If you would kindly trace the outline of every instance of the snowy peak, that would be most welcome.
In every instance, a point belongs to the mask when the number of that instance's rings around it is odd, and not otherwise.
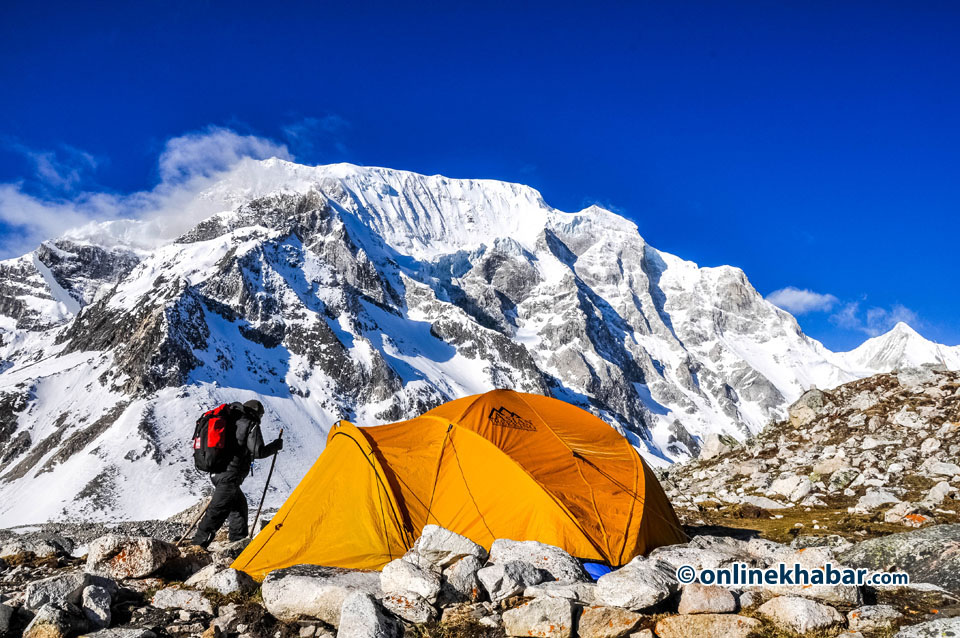
[[[950,347],[935,343],[926,339],[906,323],[898,322],[891,330],[884,334],[867,340],[859,347],[851,351],[837,355],[845,366],[852,370],[872,373],[885,372],[924,365],[940,365],[952,370],[960,369],[960,346]]]

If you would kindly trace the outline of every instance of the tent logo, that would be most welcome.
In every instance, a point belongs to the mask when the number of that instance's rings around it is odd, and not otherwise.
[[[490,411],[488,418],[492,425],[502,427],[528,431],[536,431],[536,428],[531,421],[523,418],[519,415],[501,406]]]

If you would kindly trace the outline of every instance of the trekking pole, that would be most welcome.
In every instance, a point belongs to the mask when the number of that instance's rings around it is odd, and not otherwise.
[[[256,526],[260,516],[265,499],[276,461],[277,455],[276,451],[273,456],[271,464],[264,487],[264,491],[257,510],[253,525],[250,531],[250,538],[252,539],[256,533]],[[278,439],[282,439],[283,429],[281,429],[279,434]]]
[[[212,502],[212,498],[208,498],[205,505],[192,522],[180,538],[176,541],[175,545],[179,546],[182,543],[197,524],[206,512]]]

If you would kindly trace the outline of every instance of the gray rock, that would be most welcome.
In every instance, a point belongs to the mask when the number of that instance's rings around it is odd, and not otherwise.
[[[736,445],[736,441],[726,436],[721,437],[718,433],[712,433],[707,436],[702,445],[699,457],[700,459],[707,460],[714,458],[730,451]]]
[[[923,501],[925,503],[934,506],[941,504],[946,497],[957,492],[958,490],[945,481],[941,481],[930,489]]]
[[[81,611],[76,606],[69,603],[57,604],[49,603],[40,607],[24,631],[23,638],[65,638],[82,630],[85,624]]]
[[[337,638],[401,638],[403,629],[391,618],[387,615],[374,597],[368,593],[360,591],[352,591],[344,600],[340,611]]]
[[[898,503],[901,501],[895,495],[885,490],[875,490],[871,489],[864,494],[853,508],[854,513],[868,514],[873,511],[880,508],[885,505]]]
[[[427,561],[442,569],[447,568],[463,558],[469,556],[475,557],[481,564],[487,560],[487,552],[484,548],[465,537],[441,527],[434,525],[426,525],[413,547],[413,551]]]
[[[570,600],[559,598],[539,598],[507,611],[502,614],[503,625],[507,636],[538,636],[544,638],[571,638],[574,634],[573,604]]]
[[[942,638],[960,635],[960,617],[938,619],[902,628],[895,634],[894,638]]]
[[[522,561],[547,572],[553,580],[566,583],[577,582],[585,582],[590,580],[579,561],[561,548],[534,541],[516,541],[504,539],[496,539],[492,545],[490,552],[490,562],[496,564],[504,563],[512,561]]]
[[[443,571],[442,578],[440,600],[445,603],[454,602],[473,602],[479,600],[483,588],[476,573],[484,566],[477,557],[471,555],[461,559]]]
[[[888,535],[858,543],[848,550],[840,554],[839,561],[846,565],[874,570],[902,571],[910,575],[910,583],[934,583],[951,592],[960,593],[960,524],[931,526],[914,531]]]
[[[27,586],[23,605],[29,610],[37,610],[46,604],[62,605],[63,603],[80,604],[83,591],[88,583],[88,576],[82,572],[77,571],[45,578],[31,583]]]
[[[843,623],[844,618],[836,609],[809,599],[793,596],[780,596],[770,600],[759,607],[757,611],[763,616],[782,628],[801,634],[817,630],[823,630],[832,628]]]
[[[752,618],[729,614],[697,614],[666,617],[657,622],[655,629],[658,638],[750,638],[762,627],[761,622]]]
[[[224,568],[216,564],[211,564],[202,568],[185,581],[186,586],[202,589],[206,588],[207,580]]]
[[[262,583],[261,592],[265,607],[272,615],[281,620],[290,621],[305,619],[317,619],[335,627],[340,624],[340,611],[344,601],[351,593],[361,592],[376,596],[381,595],[379,572],[365,571],[306,565],[299,565],[270,572]]]
[[[477,573],[478,579],[491,600],[495,603],[510,597],[520,595],[527,587],[539,584],[546,579],[546,573],[526,563],[518,561],[512,561],[482,568]]]
[[[678,591],[679,584],[675,575],[675,569],[669,564],[660,560],[637,557],[621,568],[600,577],[597,582],[597,598],[601,603],[639,611],[650,607],[668,598]]]
[[[678,608],[678,614],[697,614],[706,613],[717,614],[732,613],[737,610],[737,600],[728,588],[717,586],[705,585],[695,582],[683,586],[680,602]]]
[[[528,587],[523,592],[523,596],[528,598],[549,597],[555,597],[564,598],[589,605],[597,604],[596,590],[598,586],[594,583],[568,583],[547,582]]]
[[[384,566],[380,576],[380,582],[381,590],[385,593],[401,593],[412,592],[429,601],[435,602],[441,588],[441,579],[437,574],[426,570],[411,562],[401,559],[395,559]]]
[[[106,535],[95,540],[89,544],[86,570],[91,573],[116,579],[137,578],[148,576],[161,569],[170,562],[179,557],[179,550],[172,544],[150,537],[128,537],[116,535]]]
[[[38,557],[67,556],[71,554],[74,544],[70,539],[54,534],[45,534],[39,538],[17,538],[0,541],[0,558],[4,558],[31,553]]]
[[[413,593],[389,593],[379,600],[384,608],[395,615],[414,624],[423,624],[434,621],[437,616],[437,611],[425,598]]]
[[[82,610],[90,626],[95,629],[102,629],[110,626],[112,619],[111,605],[112,601],[112,597],[110,591],[103,587],[95,585],[91,585],[86,587],[83,591],[82,596]]]
[[[582,638],[620,638],[626,636],[630,636],[647,617],[637,613],[617,607],[601,606],[594,605],[584,608],[577,624],[577,637]]]
[[[6,604],[0,603],[0,635],[2,635],[8,631],[14,614],[14,608]]]
[[[151,605],[160,609],[178,609],[206,613],[212,615],[214,614],[214,609],[212,603],[199,592],[173,587],[168,587],[155,593],[151,600]]]
[[[875,632],[887,629],[903,618],[903,615],[890,605],[869,605],[852,610],[847,614],[848,628],[853,631]]]
[[[255,591],[258,587],[256,581],[246,573],[230,568],[218,572],[204,582],[204,588],[214,590],[221,594],[226,595],[234,593],[249,593]]]

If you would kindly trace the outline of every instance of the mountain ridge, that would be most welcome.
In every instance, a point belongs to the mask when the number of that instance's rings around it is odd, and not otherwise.
[[[305,167],[280,160],[246,161],[198,195],[213,212],[149,250],[138,237],[163,225],[156,220],[93,226],[46,243],[29,256],[0,262],[0,400],[12,405],[0,428],[0,515],[14,519],[143,515],[145,496],[166,487],[152,505],[174,513],[190,504],[204,484],[187,459],[185,429],[205,405],[257,396],[268,406],[268,422],[292,426],[272,499],[282,499],[317,457],[330,425],[341,417],[370,425],[407,418],[452,398],[501,386],[556,396],[601,415],[658,465],[696,454],[700,440],[713,431],[745,438],[784,413],[786,406],[812,385],[831,387],[864,375],[802,331],[793,317],[762,298],[741,270],[726,266],[704,268],[649,246],[633,222],[595,206],[570,214],[552,208],[530,187],[491,180],[465,180],[349,165]],[[887,365],[899,353],[924,357],[929,349],[913,337],[874,363]],[[49,497],[28,503],[29,488],[49,490]],[[860,366],[874,361],[862,351],[853,360]]]

